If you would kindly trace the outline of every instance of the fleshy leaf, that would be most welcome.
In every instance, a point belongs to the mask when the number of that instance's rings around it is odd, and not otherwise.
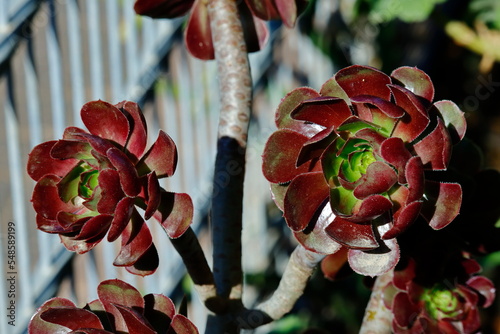
[[[418,216],[419,213],[422,206],[422,201],[415,201],[403,207],[399,210],[394,213],[393,225],[390,230],[385,233],[382,237],[384,239],[390,239],[394,238],[399,235],[407,229],[414,221]]]
[[[465,135],[467,126],[465,117],[464,112],[453,102],[448,100],[445,100],[434,103],[434,107],[438,110],[444,121],[445,126],[446,126],[451,136],[454,143],[455,143],[463,139]]]
[[[137,211],[135,211],[129,224],[126,225],[121,234],[122,237],[121,242],[121,249],[113,264],[116,266],[129,266],[136,262],[149,248],[153,242],[151,234],[147,225]]]
[[[407,293],[401,292],[395,295],[393,303],[394,307],[393,308],[394,319],[399,326],[404,328],[408,328],[412,325],[411,320],[415,318],[415,315],[419,314],[420,310],[418,306],[413,303],[410,299]]]
[[[408,161],[412,156],[406,147],[402,139],[397,137],[391,137],[382,142],[380,146],[380,153],[383,159],[396,168],[398,173],[398,182],[402,184],[406,183],[405,170],[406,165]]]
[[[144,218],[147,220],[152,217],[154,213],[158,208],[160,204],[161,200],[161,188],[159,184],[158,178],[156,176],[156,172],[153,171],[152,173],[148,174],[147,179],[147,207],[145,211]]]
[[[398,68],[392,72],[391,77],[395,79],[401,83],[406,88],[416,95],[422,97],[428,101],[432,102],[434,95],[434,87],[432,82],[430,78],[426,73],[419,69],[415,67],[410,67],[404,66]]]
[[[495,287],[491,281],[485,277],[481,276],[474,276],[467,281],[467,286],[475,290],[480,293],[480,294],[484,300],[482,301],[481,306],[485,308],[489,307],[494,302],[495,296]]]
[[[275,116],[275,122],[279,130],[280,129],[290,129],[302,133],[306,136],[310,137],[318,132],[317,129],[313,129],[309,126],[305,126],[304,122],[295,120],[291,118],[291,114],[296,108],[300,106],[302,102],[311,99],[317,98],[320,96],[318,92],[310,88],[302,87],[293,90],[284,97],[278,107]]]
[[[390,200],[385,197],[381,195],[376,194],[370,196],[366,198],[362,201],[357,203],[357,204],[353,209],[353,214],[349,216],[343,217],[352,221],[353,222],[366,222],[374,219],[378,217],[392,208],[392,204]]]
[[[95,159],[90,152],[91,148],[90,144],[88,142],[80,140],[58,140],[51,149],[50,154],[53,159],[63,160],[66,159],[86,160]]]
[[[264,20],[275,20],[280,18],[279,13],[274,3],[274,0],[247,0],[245,1],[254,15]]]
[[[414,94],[408,90],[399,86],[389,85],[394,96],[397,105],[403,108],[408,113],[399,120],[393,132],[392,136],[401,138],[404,142],[409,143],[415,140],[427,127],[430,122],[426,109]]]
[[[121,305],[115,304],[114,306],[118,309],[128,329],[127,334],[155,334],[156,332],[145,324],[145,319],[131,309],[128,308]]]
[[[395,171],[389,166],[385,162],[375,161],[369,165],[367,169],[365,174],[358,180],[358,184],[353,192],[354,196],[360,199],[364,199],[371,195],[384,193],[388,191],[397,181],[398,177]]]
[[[360,249],[364,250],[369,249],[374,249],[379,246],[370,223],[366,224],[362,224],[354,223],[348,220],[343,219],[339,217],[335,217],[334,221],[325,229],[326,233],[331,236],[334,240],[351,249]]]
[[[70,202],[66,203],[61,200],[58,193],[58,189],[57,185],[60,180],[59,176],[51,175],[47,175],[40,179],[35,186],[31,200],[34,208],[37,213],[46,219],[55,220],[59,211],[72,212],[76,212],[79,208],[75,206]]]
[[[286,130],[279,130],[273,133],[268,140],[264,149],[263,158],[263,172],[268,181],[274,183],[285,183],[290,181],[299,174],[310,171],[311,168],[310,163],[305,163],[297,168],[296,166],[297,158],[304,144],[308,141],[307,137],[297,132],[285,129]]]
[[[323,254],[331,254],[337,252],[342,246],[331,238],[326,232],[325,229],[333,220],[334,216],[330,206],[325,204],[311,231],[309,229],[299,232],[294,232],[294,236],[298,241],[301,244],[307,249],[316,253]]]
[[[41,313],[40,317],[42,320],[68,328],[71,330],[77,330],[81,328],[85,328],[104,329],[98,317],[93,313],[84,309],[63,307],[52,307],[42,313]]]
[[[195,0],[191,12],[184,35],[185,43],[187,48],[192,55],[197,58],[203,60],[210,60],[215,58],[215,54],[214,49],[207,6],[207,2],[202,0]]]
[[[107,238],[108,241],[111,242],[115,241],[122,233],[126,227],[130,220],[134,211],[134,198],[125,197],[119,201],[116,207],[114,215],[109,231]]]
[[[336,252],[332,254],[327,255],[321,262],[321,269],[325,277],[326,278],[333,281],[337,278],[339,273],[344,266],[347,262],[347,258],[348,248],[342,247]]]
[[[133,197],[137,196],[141,190],[141,186],[137,172],[135,167],[126,155],[120,150],[116,148],[110,148],[107,152],[107,157],[118,172],[120,180],[121,187],[126,195]]]
[[[321,156],[322,152],[330,145],[337,136],[337,135],[333,130],[333,128],[327,128],[305,142],[300,152],[296,162],[296,167],[300,166],[308,160],[317,159]]]
[[[79,234],[75,238],[75,240],[84,240],[96,238],[103,239],[99,237],[107,232],[113,218],[112,216],[108,215],[100,215],[93,217],[84,223],[82,227]]]
[[[153,242],[145,252],[131,265],[124,268],[128,271],[128,272],[132,274],[144,277],[145,276],[154,274],[159,265],[159,259],[158,252]]]
[[[63,326],[53,323],[47,322],[41,319],[41,314],[51,308],[62,308],[62,307],[70,309],[72,308],[76,308],[76,305],[68,299],[56,297],[48,300],[39,307],[36,313],[32,318],[28,326],[28,332],[31,334],[43,334],[54,333],[56,334],[69,332],[68,328],[64,328]]]
[[[337,72],[335,79],[338,84],[346,93],[350,97],[355,97],[361,95],[370,95],[381,98],[385,100],[390,100],[390,91],[387,85],[391,83],[389,76],[374,68],[366,66],[356,65],[352,65]]]
[[[375,276],[379,276],[394,268],[398,262],[400,257],[400,252],[399,247],[395,239],[384,241],[386,247],[381,247],[382,249],[376,249],[371,251],[367,251],[352,249],[349,250],[348,255],[348,260],[351,267],[354,271],[362,275],[374,277]]]
[[[100,189],[102,190],[101,196],[98,202],[97,207],[99,213],[108,214],[113,214],[118,203],[125,195],[121,187],[119,174],[116,170],[110,169],[105,169],[100,171],[98,179]]]
[[[421,159],[423,164],[426,169],[439,170],[446,170],[448,164],[451,157],[451,140],[442,120],[438,118],[438,123],[435,129],[427,136],[413,146],[417,154]]]
[[[120,312],[118,310],[114,305],[120,305],[128,307],[142,313],[144,308],[144,301],[138,290],[129,284],[117,279],[113,279],[109,280],[106,280],[100,283],[97,289],[98,297],[107,313],[110,313],[114,319],[114,332],[127,332],[127,327]]]
[[[163,295],[159,294],[149,294],[144,296],[145,306],[144,311],[144,315],[153,328],[159,333],[163,330],[169,325],[176,313],[174,304],[171,299]]]
[[[192,222],[193,214],[193,202],[188,194],[162,191],[161,196],[161,200],[159,208],[153,216],[160,223],[167,234],[171,238],[178,238],[185,232]]]
[[[91,134],[113,141],[124,147],[127,141],[129,132],[130,130],[129,123],[126,117],[119,109],[107,102],[99,100],[86,103],[81,110],[81,117],[83,122],[86,126]]]
[[[197,329],[194,325],[189,319],[184,316],[180,314],[176,314],[172,320],[171,327],[175,332],[175,333],[182,334],[197,334],[199,333]]]
[[[442,183],[430,181],[426,181],[426,194],[429,200],[424,202],[424,208],[423,212],[425,217],[429,220],[429,224],[433,229],[438,230],[443,228],[449,224],[459,213],[462,200],[462,190],[460,184],[454,183]]]
[[[27,166],[27,171],[29,175],[33,180],[38,181],[44,176],[48,174],[61,176],[66,175],[69,171],[75,167],[79,160],[72,159],[62,160],[57,160],[52,158],[50,153],[53,147],[58,141],[48,141],[34,147],[30,154],[29,154]]]
[[[115,105],[118,108],[124,113],[128,120],[131,128],[126,145],[127,152],[131,154],[135,157],[135,163],[143,154],[147,144],[147,127],[145,119],[143,114],[140,108],[137,103],[128,101],[124,101],[120,103]]]
[[[166,133],[160,130],[157,140],[156,140],[148,151],[137,165],[138,176],[146,175],[154,170],[158,178],[168,177],[173,175],[175,171],[177,163],[177,150],[174,142]]]
[[[328,97],[320,97],[309,99],[304,101],[291,113],[291,117],[296,120],[300,120],[314,123],[328,128],[333,127],[337,128],[347,119],[353,115],[347,103],[342,98]]]
[[[286,193],[284,203],[284,216],[289,227],[294,231],[301,231],[305,229],[319,213],[318,210],[327,199],[330,191],[321,172],[313,172],[301,174],[294,178],[290,184]]]

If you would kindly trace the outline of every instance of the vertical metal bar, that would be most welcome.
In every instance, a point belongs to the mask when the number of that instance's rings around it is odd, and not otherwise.
[[[28,250],[30,246],[27,228],[26,207],[26,203],[24,191],[23,173],[25,169],[22,160],[22,156],[20,147],[19,126],[18,119],[14,109],[14,99],[12,95],[12,77],[11,73],[7,73],[8,93],[5,103],[5,123],[7,142],[7,155],[10,178],[10,188],[13,206],[13,220],[16,225],[16,249],[21,250]],[[22,324],[22,317],[27,315],[21,311],[31,310],[32,286],[34,278],[30,273],[30,265],[29,252],[18,251],[16,254],[17,258],[18,286],[19,297],[17,306],[19,311],[17,320]]]
[[[105,95],[104,88],[102,54],[101,38],[100,38],[102,31],[100,25],[98,0],[85,0],[86,7],[88,36],[88,41],[90,69],[91,99],[95,99],[104,98]]]
[[[81,120],[79,111],[84,103],[85,99],[82,51],[82,45],[80,29],[80,23],[79,10],[77,0],[68,0],[66,4],[66,25],[68,33],[68,40],[70,68],[70,74],[72,98],[72,103],[73,121],[75,126],[82,127],[83,123]]]
[[[64,131],[65,126],[64,99],[62,71],[62,58],[58,40],[55,16],[56,15],[54,1],[52,0],[49,3],[50,16],[49,14],[49,24],[46,30],[47,50],[47,54],[49,73],[49,79],[51,103],[53,130],[56,136],[60,136]]]
[[[119,17],[118,1],[114,0],[106,0],[106,24],[108,38],[107,45],[107,50],[109,62],[109,70],[111,94],[112,104],[116,103],[125,98],[126,94],[123,89],[123,84],[121,51]]]
[[[125,39],[126,71],[127,75],[126,79],[127,85],[127,92],[130,94],[132,90],[138,79],[138,75],[137,38],[135,26],[135,14],[133,10],[133,0],[125,0],[124,2],[123,9],[124,21],[126,25],[125,32]]]

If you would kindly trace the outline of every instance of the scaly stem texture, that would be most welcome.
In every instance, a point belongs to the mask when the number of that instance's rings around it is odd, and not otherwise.
[[[249,65],[242,27],[238,14],[236,0],[209,0],[208,9],[217,64],[221,106],[218,139],[218,152],[216,158],[211,220],[212,226],[214,249],[213,259],[214,263],[214,277],[218,296],[235,300],[240,299],[242,281],[241,254],[242,206],[246,143],[251,109],[252,85]]]
[[[393,272],[389,271],[376,279],[369,302],[366,308],[361,328],[359,334],[391,334],[392,312],[385,307],[383,300],[383,288],[392,280]]]
[[[303,293],[307,283],[317,265],[324,257],[323,255],[306,250],[303,246],[299,245],[292,253],[284,273],[277,289],[270,299],[259,305],[257,309],[262,311],[268,315],[274,320],[280,319],[293,308],[297,300]]]

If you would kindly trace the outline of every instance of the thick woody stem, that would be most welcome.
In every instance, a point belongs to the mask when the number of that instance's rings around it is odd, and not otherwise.
[[[242,208],[246,142],[251,109],[252,85],[249,65],[242,27],[238,14],[236,0],[208,0],[208,11],[218,71],[218,78],[221,102],[221,108],[218,135],[218,149],[215,166],[214,183],[211,217],[213,241],[214,278],[218,296],[223,298],[240,299],[242,282],[241,252]]]
[[[369,302],[366,308],[361,328],[359,334],[390,334],[392,326],[392,318],[393,318],[391,310],[385,307],[383,300],[383,290],[391,281],[393,277],[393,272],[389,271],[376,279]]]
[[[303,293],[309,279],[318,263],[324,258],[324,255],[312,252],[299,245],[292,253],[284,273],[277,289],[270,299],[257,306],[257,309],[262,311],[274,320],[280,319],[282,317],[292,309],[298,299]]]

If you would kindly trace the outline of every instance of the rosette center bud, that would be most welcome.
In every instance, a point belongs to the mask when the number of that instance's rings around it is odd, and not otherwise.
[[[425,304],[426,310],[430,316],[434,319],[453,318],[461,314],[461,301],[460,295],[440,285],[438,285],[431,289],[430,289],[423,294],[422,298]]]

